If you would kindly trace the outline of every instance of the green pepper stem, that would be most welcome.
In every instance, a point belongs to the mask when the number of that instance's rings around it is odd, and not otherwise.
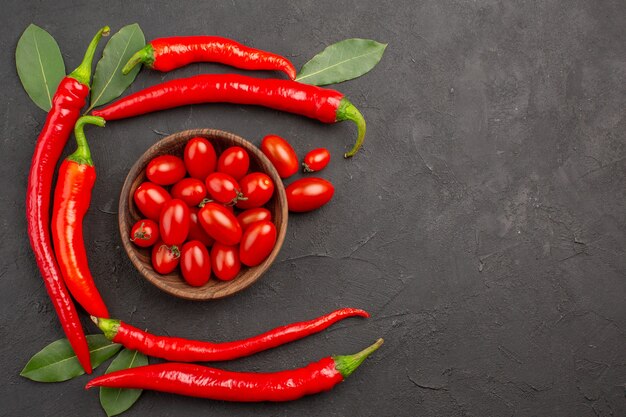
[[[90,85],[92,64],[96,49],[102,36],[108,36],[110,30],[109,26],[105,26],[99,30],[90,43],[86,51],[82,63],[68,76],[75,79],[82,84],[89,86]]]
[[[83,164],[93,166],[93,162],[91,158],[91,154],[84,131],[85,124],[92,124],[103,128],[105,124],[105,119],[97,116],[82,116],[77,121],[74,128],[74,133],[77,145],[77,148],[75,152],[68,156],[67,160],[71,160],[79,164]]]
[[[129,73],[137,64],[142,63],[151,66],[153,63],[155,58],[154,55],[154,50],[151,44],[149,42],[145,47],[136,52],[129,60],[122,69],[122,73],[125,75]]]
[[[92,315],[90,316],[91,320],[95,323],[109,340],[113,340],[117,333],[121,322],[120,320],[111,319],[103,318],[98,318]]]
[[[357,125],[358,133],[357,139],[352,149],[348,152],[344,154],[344,158],[352,157],[359,149],[362,145],[366,131],[366,123],[364,117],[360,112],[350,101],[343,97],[337,111],[336,121],[340,121],[351,120]]]
[[[379,348],[383,344],[384,340],[380,338],[372,345],[357,353],[352,355],[338,356],[333,356],[333,360],[335,361],[335,365],[336,369],[340,372],[343,377],[346,378],[352,374],[366,358]]]

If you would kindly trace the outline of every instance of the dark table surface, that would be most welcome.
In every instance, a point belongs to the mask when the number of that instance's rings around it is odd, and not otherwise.
[[[231,1],[91,2],[15,0],[3,3],[1,22],[2,141],[0,235],[0,322],[1,416],[102,416],[97,391],[82,391],[89,376],[58,384],[33,383],[18,374],[31,355],[62,335],[27,241],[24,209],[25,187],[34,143],[45,117],[23,91],[15,70],[14,53],[19,34],[33,21],[58,39],[68,70],[76,66],[95,29],[107,23],[114,30],[137,21],[148,39],[169,35],[216,34],[289,56],[298,68],[330,43],[354,36],[390,43],[381,63],[367,76],[336,86],[361,108],[369,124],[365,147],[353,160],[339,158],[355,136],[355,129],[347,123],[330,126],[272,110],[231,105],[211,105],[187,107],[108,124],[105,129],[88,129],[99,177],[85,225],[90,266],[113,315],[154,332],[220,341],[240,338],[295,320],[308,319],[343,305],[366,308],[373,314],[370,320],[351,319],[306,340],[221,366],[234,370],[269,371],[300,366],[329,354],[354,352],[382,336],[387,343],[348,380],[333,391],[286,404],[235,404],[145,392],[127,416],[626,416],[624,389],[626,378],[626,133],[626,7],[623,0],[523,1],[447,1],[358,2],[310,1],[275,3]],[[193,128],[217,128],[235,132],[257,144],[264,135],[273,132],[291,140],[300,156],[314,147],[327,146],[334,159],[322,176],[334,182],[337,191],[332,203],[315,213],[291,216],[286,241],[275,264],[258,284],[231,298],[212,302],[190,302],[173,298],[150,285],[135,271],[121,247],[116,213],[119,190],[132,163],[164,133]],[[142,70],[130,92],[167,79],[200,73],[234,71],[223,66],[203,64],[164,74]],[[97,332],[82,316],[89,332]]]

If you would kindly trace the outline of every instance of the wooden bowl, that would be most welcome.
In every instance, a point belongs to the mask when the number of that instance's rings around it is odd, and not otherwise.
[[[133,166],[127,176],[122,189],[119,202],[119,227],[124,248],[137,270],[151,283],[160,289],[172,295],[189,300],[203,300],[224,298],[245,289],[259,279],[272,263],[280,250],[285,237],[288,218],[288,210],[284,185],[276,170],[264,154],[254,145],[237,135],[223,131],[211,129],[195,129],[172,134],[162,139],[148,149]],[[188,286],[177,268],[172,274],[162,275],[154,271],[151,262],[151,248],[139,248],[130,241],[130,230],[135,223],[143,217],[134,204],[133,195],[137,187],[146,180],[145,169],[149,162],[155,157],[166,154],[176,155],[182,158],[187,141],[195,137],[204,137],[212,143],[218,155],[228,147],[239,146],[245,149],[250,157],[250,171],[263,172],[270,176],[276,186],[273,197],[265,206],[272,214],[272,218],[277,230],[277,241],[271,253],[263,263],[254,267],[247,267],[243,265],[238,276],[229,281],[221,281],[213,276],[205,285],[198,287]]]

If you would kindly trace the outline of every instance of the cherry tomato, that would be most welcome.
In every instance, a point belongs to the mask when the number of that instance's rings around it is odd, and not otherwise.
[[[190,176],[197,179],[203,180],[211,173],[215,171],[217,159],[216,153],[214,147],[207,139],[200,137],[195,137],[188,141],[184,151],[184,163]]]
[[[249,154],[241,147],[235,146],[227,149],[221,154],[218,161],[217,170],[220,172],[230,175],[238,181],[246,174],[249,168]]]
[[[166,203],[161,213],[159,223],[161,239],[168,245],[173,246],[180,246],[186,239],[188,234],[190,218],[189,209],[183,201],[178,199],[172,199]]]
[[[208,247],[214,244],[214,239],[209,236],[199,223],[198,216],[199,209],[196,207],[190,207],[189,211],[190,215],[190,219],[188,236],[188,240],[195,240],[199,241]]]
[[[277,233],[274,224],[270,221],[261,221],[250,226],[243,235],[240,246],[240,261],[247,266],[256,266],[263,262],[269,255],[272,251],[276,242]]]
[[[202,207],[198,213],[198,219],[200,224],[204,229],[208,235],[217,241],[227,245],[235,245],[241,240],[242,232],[241,226],[232,212],[221,204],[209,202]]]
[[[154,246],[152,250],[152,254],[151,258],[153,267],[155,271],[161,274],[170,274],[178,266],[180,259],[180,254],[166,245],[163,241],[159,240]]]
[[[216,243],[211,250],[211,265],[214,275],[221,280],[230,280],[236,277],[240,271],[241,265],[239,258],[239,250],[237,246],[228,246],[220,243]]]
[[[152,220],[158,221],[163,207],[166,202],[171,200],[171,196],[165,189],[158,185],[148,182],[144,182],[135,190],[133,198],[136,205],[139,210],[143,215]]]
[[[137,246],[145,248],[153,245],[159,238],[159,227],[157,223],[152,220],[148,219],[142,219],[135,223],[131,229],[130,236],[130,240]]]
[[[324,205],[330,201],[334,193],[334,188],[331,183],[323,179],[314,177],[303,178],[293,182],[286,189],[287,200],[289,210],[295,212],[306,212],[314,210]]]
[[[215,172],[206,177],[206,188],[212,200],[222,203],[227,204],[236,202],[239,198],[243,198],[239,185],[233,177],[227,174],[220,172]]]
[[[274,184],[270,177],[264,173],[254,172],[241,179],[239,183],[241,191],[246,200],[239,200],[236,205],[239,209],[246,209],[260,207],[262,206],[270,200],[274,191]]]
[[[173,198],[182,200],[190,207],[196,206],[201,203],[206,196],[207,192],[204,183],[200,180],[193,178],[184,178],[173,186],[171,190],[171,194]]]
[[[180,262],[181,271],[184,279],[189,285],[196,286],[200,286],[204,284],[209,280],[211,273],[211,259],[207,248],[199,241],[192,240],[184,244],[181,251]]]
[[[146,177],[152,182],[161,185],[171,185],[181,180],[186,174],[184,163],[180,158],[172,155],[163,155],[158,157],[157,157],[150,161],[146,169]]]
[[[288,178],[297,172],[299,168],[298,158],[293,148],[286,140],[279,136],[275,135],[268,135],[262,139],[260,150],[265,154],[276,169],[281,178]]]
[[[232,205],[226,204],[218,203],[228,210],[228,211],[234,215],[235,213],[234,207]],[[213,201],[209,199],[205,199],[200,205],[200,208],[202,208],[206,203],[211,202]]]
[[[306,154],[303,164],[304,172],[314,172],[319,171],[325,168],[328,164],[330,160],[330,153],[327,149],[323,148],[318,148],[313,150],[312,150]]]
[[[244,232],[248,227],[254,223],[265,220],[271,221],[271,212],[264,208],[255,208],[253,209],[249,209],[242,212],[237,216],[237,220],[238,220]]]

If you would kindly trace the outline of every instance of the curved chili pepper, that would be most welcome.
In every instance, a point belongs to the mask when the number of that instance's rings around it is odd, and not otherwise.
[[[98,386],[122,388],[147,389],[183,395],[217,400],[243,402],[252,402],[271,401],[278,402],[294,400],[304,396],[327,391],[352,374],[365,359],[382,345],[384,339],[378,339],[376,343],[358,353],[352,355],[328,357],[302,368],[271,373],[232,372],[193,364],[177,363],[166,363],[139,367],[117,371],[93,379],[86,385],[86,389]]]
[[[83,238],[82,222],[90,203],[92,190],[96,179],[96,173],[84,132],[84,125],[88,123],[103,127],[105,123],[103,118],[91,116],[82,116],[77,122],[74,129],[77,145],[77,150],[63,161],[59,170],[57,184],[54,195],[52,226],[52,234],[56,258],[62,273],[65,283],[74,299],[90,314],[97,315],[103,317],[109,317],[108,310],[95,285],[89,269]]]
[[[92,62],[96,47],[102,35],[108,34],[109,29],[107,25],[99,31],[90,43],[80,66],[61,81],[52,100],[52,107],[48,114],[45,124],[37,140],[29,174],[26,202],[28,233],[37,264],[44,280],[47,292],[53,304],[65,333],[81,364],[87,373],[91,373],[89,350],[76,309],[65,286],[53,251],[49,228],[50,194],[55,167],[72,130],[88,97]]]
[[[191,362],[226,361],[247,356],[291,342],[321,331],[335,323],[346,318],[355,316],[370,317],[366,311],[352,308],[344,308],[309,321],[301,322],[279,327],[259,335],[239,341],[216,343],[153,335],[118,320],[107,319],[92,317],[92,319],[110,340],[123,345],[130,350],[137,350],[149,356],[162,358],[170,361]]]
[[[293,80],[296,76],[296,70],[292,63],[286,58],[276,54],[246,46],[227,38],[212,36],[189,36],[185,37],[173,37],[154,39],[143,48],[134,54],[122,70],[122,74],[128,74],[130,70],[140,63],[158,71],[167,72],[195,62],[215,62],[247,70],[273,70],[285,72]]]
[[[110,120],[126,118],[161,110],[192,104],[224,102],[229,103],[258,105],[301,115],[327,123],[350,120],[356,123],[358,130],[357,140],[352,149],[344,155],[346,158],[354,155],[362,144],[366,130],[366,123],[360,111],[338,91],[327,89],[290,80],[262,79],[232,74],[206,74],[191,77],[172,80],[140,91],[125,97],[99,110],[94,110],[92,114]]]

